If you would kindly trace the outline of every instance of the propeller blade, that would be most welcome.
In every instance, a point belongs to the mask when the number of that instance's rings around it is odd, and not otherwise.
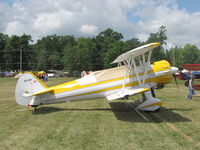
[[[176,86],[179,90],[177,79],[177,78],[175,74],[173,74],[174,79],[176,84]]]
[[[175,79],[176,87],[179,89],[176,75],[174,74],[176,73],[180,70],[176,67],[171,67],[173,75],[174,81]],[[167,53],[168,60],[171,66],[172,66],[172,63],[169,52],[170,51],[166,50],[166,55]]]
[[[175,81],[175,82],[178,89],[178,85],[176,73],[180,72],[178,71],[180,70],[176,67],[171,67],[171,71],[173,75],[173,77]]]

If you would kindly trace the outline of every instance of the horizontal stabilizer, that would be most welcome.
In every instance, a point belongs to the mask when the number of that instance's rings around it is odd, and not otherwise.
[[[108,101],[109,100],[114,100],[118,99],[123,98],[126,96],[129,96],[145,92],[151,90],[148,88],[140,88],[136,89],[124,89],[118,92],[113,93],[113,94],[106,97]]]
[[[33,93],[33,95],[38,95],[50,92],[53,92],[55,90],[51,89],[47,89],[36,93]]]

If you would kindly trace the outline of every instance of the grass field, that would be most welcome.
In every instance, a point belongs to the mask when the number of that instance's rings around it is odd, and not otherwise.
[[[166,149],[177,150],[200,149],[200,100],[199,93],[190,101],[186,99],[187,90],[180,81],[179,85],[179,91],[173,83],[168,85],[162,90],[155,91],[157,97],[163,100],[164,104],[160,111],[156,113],[151,113],[141,112],[150,120],[147,122],[134,111],[129,108],[127,104],[122,101],[115,101],[109,102],[105,99],[100,99],[74,102],[42,106],[35,112],[28,110],[24,107],[20,106],[15,103],[14,92],[16,83],[16,79],[6,78],[4,79],[0,78],[0,150],[60,150],[64,149],[69,150],[77,150],[81,149],[92,150],[97,150],[101,149],[106,150],[120,150],[125,149],[150,150],[157,149],[155,150]],[[47,85],[49,86],[68,81],[68,78],[63,78],[55,79],[53,78],[48,81]]]

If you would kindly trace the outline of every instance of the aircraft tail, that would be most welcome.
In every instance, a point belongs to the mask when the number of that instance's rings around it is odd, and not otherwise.
[[[15,91],[15,96],[16,102],[20,105],[28,105],[31,101],[34,93],[39,93],[37,92],[44,91],[47,87],[47,86],[33,74],[29,72],[23,74],[22,75],[18,80]]]

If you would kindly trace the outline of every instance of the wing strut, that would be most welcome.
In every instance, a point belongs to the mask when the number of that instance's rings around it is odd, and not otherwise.
[[[126,66],[126,70],[124,78],[124,82],[122,87],[124,90],[125,86],[125,82],[126,84],[127,76],[130,74],[128,73],[133,73],[135,72],[137,79],[138,82],[140,86],[145,84],[147,72],[148,71],[148,67],[150,64],[150,60],[152,52],[153,51],[150,51],[146,54],[148,54],[147,61],[144,53],[140,58],[139,62],[140,66],[142,66],[144,70],[143,78],[142,79],[139,77],[139,73],[137,68],[135,58],[130,58],[123,61],[123,62],[125,65]],[[117,66],[121,66],[121,62],[117,64],[119,65]]]
[[[139,81],[139,85],[141,85],[141,81],[140,80],[138,71],[136,65],[135,60],[136,59],[132,58],[135,71],[137,77],[138,83]]]
[[[133,72],[132,68],[131,59],[128,59],[122,62],[125,64],[126,68],[126,70],[124,78],[123,87],[122,85],[123,91],[125,89],[126,79],[127,81],[127,77],[131,71],[132,72]]]
[[[142,84],[144,84],[146,80],[146,77],[148,65],[150,65],[150,60],[152,52],[153,51],[149,51],[149,53],[146,63],[145,60],[145,54],[143,54],[143,59],[144,69],[144,73],[143,80]]]
[[[118,66],[121,66],[124,62],[124,64],[126,67],[126,71],[124,77],[124,82],[122,86],[123,90],[125,88],[126,80],[127,80],[127,76],[131,73],[136,74],[137,79],[140,86],[145,84],[147,72],[148,71],[148,67],[150,64],[150,60],[152,52],[153,49],[161,45],[157,41],[156,43],[152,43],[144,45],[134,49],[122,54],[115,59],[112,63],[118,63]],[[142,75],[139,74],[141,73],[137,71],[142,69],[143,70],[142,73]],[[147,61],[146,58],[147,54],[148,56]],[[138,68],[137,66],[138,63]],[[139,77],[142,76],[141,78]]]

